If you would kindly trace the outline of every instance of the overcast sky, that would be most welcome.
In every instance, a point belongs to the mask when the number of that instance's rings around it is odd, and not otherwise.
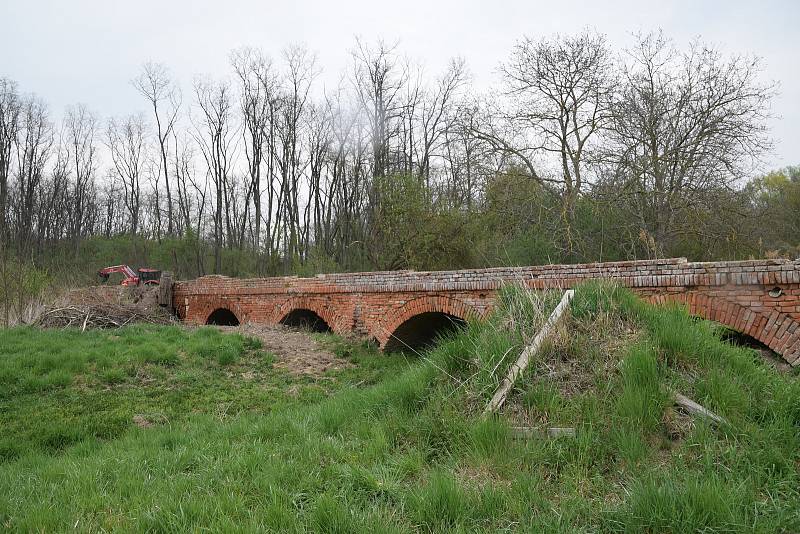
[[[401,50],[412,59],[424,63],[428,73],[438,72],[452,56],[464,56],[479,89],[494,84],[498,62],[506,58],[515,41],[525,34],[534,37],[573,32],[588,26],[606,35],[615,49],[629,45],[631,32],[661,28],[681,46],[697,35],[731,53],[753,53],[764,59],[766,79],[781,82],[780,96],[773,101],[775,152],[767,158],[767,168],[800,163],[800,0],[768,1],[602,1],[404,0],[391,2],[330,0],[279,1],[214,0],[0,0],[0,75],[18,81],[22,90],[41,95],[58,115],[68,105],[81,102],[103,117],[126,114],[144,109],[144,103],[129,83],[146,60],[166,63],[187,92],[196,74],[229,75],[228,57],[231,50],[244,45],[259,47],[275,58],[288,43],[302,43],[315,52],[324,71],[321,82],[333,86],[348,65],[356,34],[369,42],[379,37],[391,42],[399,40]]]

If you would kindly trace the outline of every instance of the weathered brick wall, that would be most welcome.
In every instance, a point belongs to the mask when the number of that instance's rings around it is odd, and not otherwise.
[[[281,278],[237,279],[218,276],[207,276],[195,280],[176,282],[174,288],[174,305],[180,317],[191,323],[205,323],[210,313],[219,308],[229,309],[243,322],[275,324],[294,309],[310,309],[324,319],[335,332],[355,334],[375,339],[383,346],[397,327],[413,315],[436,310],[463,318],[485,316],[494,305],[498,289],[505,283],[520,282],[533,289],[568,288],[586,280],[599,279],[610,280],[630,288],[655,303],[673,301],[686,303],[691,313],[724,323],[763,342],[796,366],[800,363],[800,261],[766,260],[727,262],[689,262],[683,258],[660,260],[427,272],[404,271],[318,275],[312,278],[285,277]]]

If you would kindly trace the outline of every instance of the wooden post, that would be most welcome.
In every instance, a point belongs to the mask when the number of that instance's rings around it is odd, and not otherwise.
[[[173,307],[173,286],[172,273],[168,271],[164,271],[161,276],[159,284],[158,301],[160,306],[169,308],[171,310]]]
[[[484,414],[492,413],[499,409],[504,403],[508,394],[518,377],[528,365],[531,359],[539,350],[543,342],[568,308],[571,301],[574,295],[574,290],[567,290],[559,303],[551,314],[546,322],[530,344],[523,351],[519,358],[510,368],[507,374],[496,391],[492,399],[486,408]]]

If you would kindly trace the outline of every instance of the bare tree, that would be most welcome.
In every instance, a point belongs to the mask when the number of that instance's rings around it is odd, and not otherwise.
[[[222,210],[227,198],[232,160],[232,149],[234,133],[232,122],[233,100],[229,84],[199,79],[195,83],[195,94],[200,111],[196,126],[196,138],[207,165],[208,174],[214,185],[215,199],[215,207],[213,215],[214,237],[215,273],[220,273],[222,269],[221,253],[223,244],[223,215],[229,215]]]
[[[31,245],[38,190],[45,177],[46,168],[54,141],[52,124],[49,119],[47,106],[42,100],[35,97],[28,97],[23,103],[20,116],[20,133],[17,145],[17,166],[15,190],[15,202],[17,243],[21,251],[27,251]]]
[[[323,182],[323,177],[332,140],[332,114],[329,106],[320,107],[312,105],[308,117],[308,148],[309,156],[308,189],[309,200],[304,211],[304,248],[307,252],[311,247],[312,241],[323,240],[324,216],[329,199],[329,193]]]
[[[308,124],[307,119],[311,104],[310,95],[313,82],[318,74],[315,56],[303,47],[293,46],[283,51],[286,67],[283,84],[285,88],[278,116],[276,164],[279,175],[280,191],[276,208],[281,217],[276,218],[276,224],[281,225],[284,251],[285,269],[290,269],[290,262],[296,259],[303,261],[304,252],[301,248],[301,213],[300,202],[302,198],[301,183],[309,159],[304,147],[305,128]],[[279,235],[277,227],[274,234]]]
[[[323,227],[325,236],[321,240],[325,250],[333,256],[342,266],[351,266],[355,264],[359,245],[363,240],[365,222],[362,215],[366,205],[368,180],[370,173],[370,135],[361,115],[347,98],[342,87],[336,93],[327,98],[327,107],[331,125],[329,152],[327,159],[326,171],[328,175],[327,196],[329,200],[325,210]]]
[[[478,200],[483,192],[483,184],[488,177],[498,174],[506,164],[507,152],[495,149],[495,145],[486,142],[473,133],[482,129],[482,112],[479,105],[467,98],[459,102],[454,113],[454,117],[444,132],[445,136],[442,149],[444,164],[447,174],[445,186],[448,190],[448,198],[458,207],[464,206],[471,208],[474,202]]]
[[[135,236],[139,228],[140,218],[141,190],[141,180],[147,155],[147,130],[144,118],[140,115],[134,115],[121,120],[110,119],[106,131],[106,142],[115,171],[113,176],[123,183],[123,202],[128,212],[130,225],[129,232]]]
[[[6,219],[8,192],[8,186],[13,156],[13,146],[17,139],[19,126],[20,100],[16,83],[5,78],[0,78],[0,242],[4,242],[7,237],[7,223]]]
[[[69,207],[69,196],[70,156],[69,147],[66,137],[66,128],[61,128],[56,144],[55,159],[50,174],[50,178],[40,190],[38,203],[37,222],[38,235],[37,248],[41,252],[45,244],[54,243],[69,236],[67,232],[71,215],[71,211]]]
[[[556,186],[560,183],[559,179],[551,177],[541,171],[540,166],[541,145],[538,139],[534,139],[524,130],[513,125],[513,116],[494,97],[480,96],[461,108],[459,120],[462,128],[468,131],[470,136],[480,144],[491,150],[502,163],[502,167],[513,166],[528,177],[540,184]]]
[[[759,82],[760,64],[758,58],[738,56],[725,58],[716,50],[694,41],[686,53],[680,53],[661,33],[638,36],[636,46],[629,51],[624,73],[625,83],[614,106],[613,127],[609,133],[609,159],[613,165],[610,175],[615,180],[614,197],[623,199],[627,208],[632,210],[640,229],[650,234],[658,246],[667,243],[677,230],[676,222],[708,203],[708,195],[719,189],[729,189],[749,172],[751,166],[770,146],[767,123],[770,101],[775,91],[775,85]]]
[[[575,36],[557,36],[553,39],[533,40],[527,37],[518,43],[509,62],[502,68],[507,84],[507,90],[513,101],[510,118],[514,126],[531,133],[538,142],[538,148],[557,157],[560,168],[560,185],[563,189],[563,205],[565,221],[571,221],[575,200],[582,190],[585,180],[586,153],[591,139],[608,122],[614,78],[611,74],[613,70],[604,36],[585,31]]]
[[[156,131],[161,160],[161,169],[165,182],[167,201],[167,233],[172,236],[174,232],[173,206],[168,161],[168,141],[177,121],[180,105],[180,92],[172,81],[167,68],[161,64],[147,63],[138,77],[133,80],[134,87],[147,99],[151,106],[156,124]]]
[[[400,98],[401,92],[408,80],[408,71],[398,58],[396,52],[397,45],[388,45],[380,40],[374,49],[357,39],[355,48],[352,53],[354,62],[352,82],[358,99],[370,125],[371,134],[373,177],[384,177],[389,171],[390,141],[395,132],[393,122],[399,115],[402,109]]]
[[[766,130],[767,107],[775,88],[759,83],[759,62],[743,57],[726,57],[698,43],[682,54],[659,34],[641,37],[626,56],[611,56],[603,37],[588,31],[545,39],[521,39],[500,69],[505,90],[481,95],[470,93],[464,60],[454,59],[438,76],[427,77],[423,66],[408,62],[395,45],[356,41],[350,63],[333,93],[316,94],[316,58],[308,50],[296,46],[286,49],[274,65],[261,51],[239,48],[230,57],[235,83],[196,80],[190,121],[183,121],[179,88],[162,65],[146,64],[132,84],[147,99],[147,121],[140,116],[108,121],[101,139],[108,145],[102,161],[96,148],[98,120],[83,105],[69,109],[58,129],[52,124],[45,104],[19,92],[14,82],[0,79],[0,250],[34,259],[47,257],[47,250],[77,250],[88,235],[112,237],[126,233],[160,240],[163,236],[183,236],[182,244],[169,242],[179,263],[189,271],[204,274],[213,248],[213,272],[276,274],[309,270],[444,267],[498,261],[562,261],[700,251],[709,258],[732,251],[745,256],[763,249],[760,243],[742,253],[736,242],[707,252],[694,243],[734,242],[728,227],[748,214],[788,212],[791,214],[774,249],[793,250],[795,182],[770,178],[759,188],[741,189],[738,180],[749,175],[759,157],[770,145]],[[768,225],[752,225],[746,239],[756,240]],[[180,263],[176,251],[178,247],[191,247]],[[224,262],[226,248],[243,249]]]
[[[181,235],[193,230],[192,221],[192,210],[194,203],[190,192],[189,185],[193,183],[194,175],[194,164],[195,160],[193,148],[186,132],[183,132],[183,136],[180,138],[175,130],[173,130],[173,142],[174,148],[173,152],[177,194],[178,196],[178,209],[180,216],[178,230]],[[195,235],[199,235],[199,226]]]
[[[252,245],[257,251],[261,244],[262,202],[262,175],[266,169],[266,175],[271,181],[274,171],[274,153],[276,114],[280,105],[281,91],[278,76],[269,59],[257,50],[246,48],[233,52],[231,59],[232,65],[240,83],[241,110],[244,124],[242,132],[244,137],[244,150],[248,165],[249,182],[246,193],[246,199],[252,198],[254,210],[252,236]],[[269,186],[267,225],[268,233],[271,221],[272,194]]]
[[[451,61],[446,71],[436,82],[433,88],[424,94],[420,119],[421,140],[418,144],[419,152],[416,165],[417,169],[417,175],[425,180],[426,184],[430,189],[431,169],[431,160],[440,147],[446,140],[445,133],[453,126],[455,118],[455,104],[459,91],[466,82],[466,69],[464,60],[459,58]]]
[[[97,149],[96,144],[97,120],[84,104],[68,108],[65,123],[69,158],[71,165],[74,179],[72,189],[69,231],[74,244],[76,254],[78,254],[80,242],[84,236],[91,232],[96,214],[94,212],[94,179],[96,168],[96,161]]]

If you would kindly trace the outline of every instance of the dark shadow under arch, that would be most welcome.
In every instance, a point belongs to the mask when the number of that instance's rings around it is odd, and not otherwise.
[[[226,308],[216,308],[209,316],[206,322],[207,325],[232,326],[237,326],[241,323],[232,311]]]
[[[327,332],[331,332],[332,330],[326,321],[315,312],[311,310],[302,308],[293,310],[280,320],[280,324],[295,328],[298,328],[322,333]]]
[[[735,345],[754,349],[771,351],[771,349],[765,344],[759,340],[745,333],[735,330],[724,324],[714,321],[715,324],[721,329],[720,334],[721,339]],[[697,316],[692,316],[701,319],[703,319]]]
[[[779,354],[759,340],[751,336],[735,330],[720,323],[716,323],[722,326],[723,329],[719,336],[722,340],[737,346],[747,348],[753,350],[761,360],[770,366],[781,371],[787,372],[792,369],[791,365]]]
[[[768,310],[763,312],[754,310],[722,297],[709,295],[702,292],[691,292],[651,296],[647,300],[654,304],[673,304],[681,306],[692,316],[716,323],[738,333],[738,341],[743,342],[749,338],[779,355],[783,361],[790,364],[797,359],[795,348],[800,344],[800,330],[796,321],[789,315]]]
[[[385,346],[386,352],[423,349],[432,345],[441,337],[457,329],[465,326],[466,321],[453,315],[441,312],[424,312],[411,317],[398,326],[392,334]]]

